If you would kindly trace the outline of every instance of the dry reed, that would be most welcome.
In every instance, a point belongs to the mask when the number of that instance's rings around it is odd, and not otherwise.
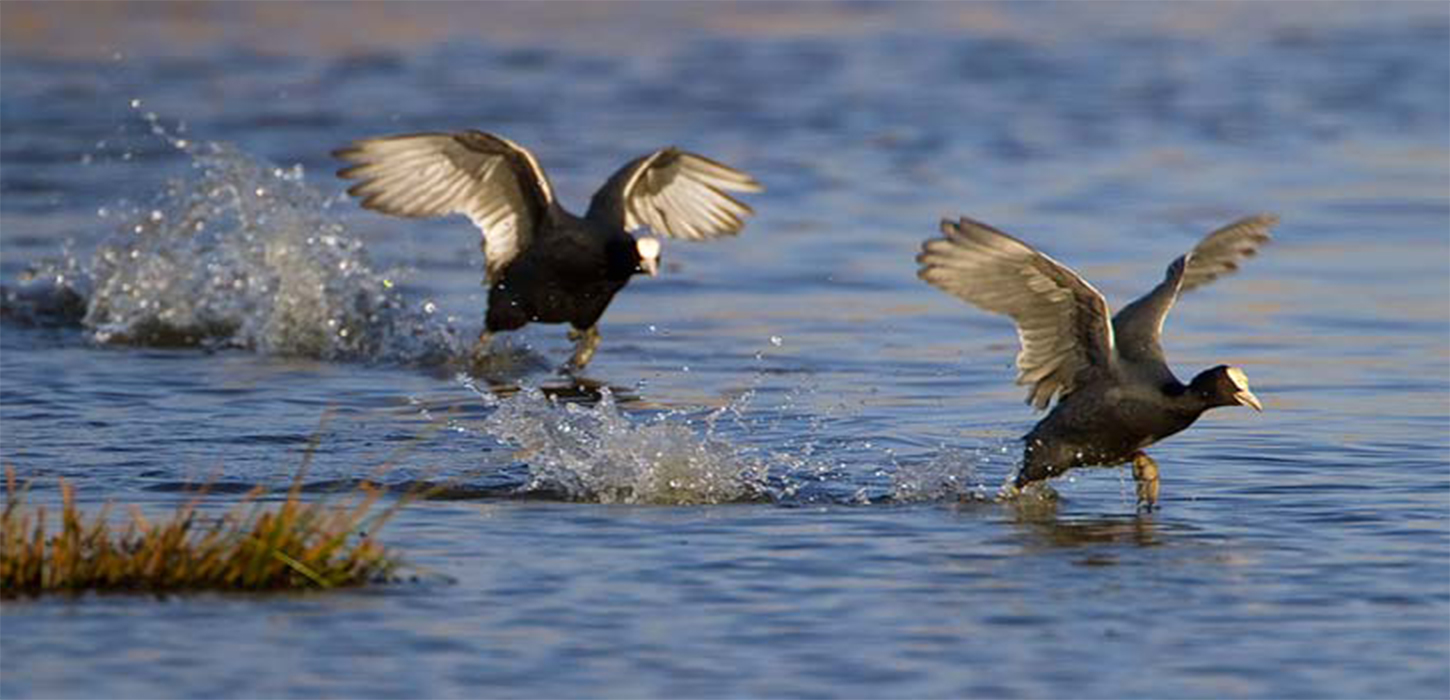
[[[124,591],[156,593],[204,590],[248,591],[328,588],[356,585],[392,578],[399,562],[373,538],[377,530],[407,499],[374,513],[384,490],[365,482],[345,496],[305,503],[300,496],[303,466],[281,504],[274,507],[260,501],[266,490],[258,486],[222,515],[209,517],[197,510],[205,489],[165,519],[154,523],[132,504],[124,528],[112,526],[111,503],[89,518],[78,510],[73,484],[61,479],[60,531],[50,534],[46,508],[25,503],[30,484],[18,485],[13,467],[6,468],[6,499],[0,527],[0,597],[9,598],[55,592]]]

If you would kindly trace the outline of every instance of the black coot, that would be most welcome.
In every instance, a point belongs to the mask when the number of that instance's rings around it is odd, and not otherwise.
[[[1112,317],[1103,295],[1072,270],[1007,234],[969,218],[942,222],[944,237],[926,240],[918,257],[920,279],[987,311],[1008,315],[1016,322],[1022,347],[1017,357],[1018,384],[1030,385],[1028,402],[1042,410],[1057,396],[1057,405],[1024,439],[1024,461],[1014,483],[1018,488],[1080,466],[1112,466],[1132,461],[1140,506],[1151,510],[1158,497],[1158,468],[1143,449],[1190,426],[1207,408],[1242,404],[1263,410],[1241,369],[1222,365],[1203,371],[1185,386],[1170,371],[1159,340],[1164,321],[1181,292],[1194,289],[1232,271],[1268,239],[1277,217],[1261,215],[1239,220],[1206,236],[1192,251],[1172,262],[1162,283]]]
[[[752,209],[726,192],[762,190],[751,176],[696,154],[668,147],[633,160],[616,172],[594,195],[588,212],[581,219],[562,208],[540,164],[528,150],[500,136],[470,130],[456,133],[415,133],[358,140],[332,155],[355,164],[338,171],[339,177],[360,180],[348,190],[364,207],[393,215],[413,218],[465,214],[482,232],[489,297],[485,326],[474,348],[475,359],[485,354],[493,333],[517,329],[531,322],[570,323],[575,349],[568,368],[583,369],[599,344],[597,321],[611,300],[635,273],[658,274],[661,242],[652,237],[635,238],[629,231],[647,227],[656,234],[696,241],[739,233]]]

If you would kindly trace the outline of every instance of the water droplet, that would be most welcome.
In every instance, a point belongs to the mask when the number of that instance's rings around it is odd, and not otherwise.
[[[424,303],[423,308],[425,313],[432,314],[436,312],[437,308],[436,304],[431,300]]]
[[[770,345],[777,347],[781,347],[783,343],[783,338],[779,336],[772,335],[769,339]]]
[[[260,187],[255,189],[255,196],[260,197],[264,197],[268,194],[266,188]]]
[[[138,109],[141,107],[142,103],[141,99],[137,98],[133,98],[129,103],[130,107],[133,109]]]
[[[159,222],[164,219],[164,213],[159,210],[152,210],[149,215],[151,221]]]

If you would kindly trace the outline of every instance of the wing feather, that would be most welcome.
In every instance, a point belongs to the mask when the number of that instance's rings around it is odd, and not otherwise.
[[[539,220],[553,203],[553,189],[532,153],[512,141],[484,132],[471,130],[453,133],[418,133],[362,139],[334,152],[334,156],[354,164],[338,171],[339,178],[358,180],[347,192],[361,199],[361,206],[395,216],[418,218],[462,214],[481,230],[488,274],[492,281],[531,241]]]
[[[958,221],[942,221],[943,237],[927,240],[917,258],[921,279],[984,310],[1010,316],[1017,326],[1021,349],[1016,358],[1019,384],[1030,386],[1027,401],[1038,409],[1046,408],[1054,396],[1066,396],[1097,372],[1114,372],[1114,344],[1107,303],[1101,294],[1075,272],[1022,242],[983,223],[963,217]]]
[[[694,153],[668,147],[632,161],[616,172],[594,196],[588,216],[628,230],[647,228],[657,234],[689,240],[702,240],[737,234],[744,226],[744,217],[754,213],[752,208],[733,197],[729,192],[759,192],[762,186],[747,174]]]
[[[1242,261],[1256,254],[1259,247],[1271,240],[1270,229],[1279,221],[1275,215],[1262,214],[1240,219],[1205,236],[1190,253],[1175,260],[1169,267],[1163,281],[1152,290],[1121,309],[1113,319],[1113,326],[1119,343],[1118,352],[1124,358],[1133,361],[1167,363],[1161,345],[1161,334],[1166,319],[1181,294],[1209,283],[1222,276],[1236,271]]]
[[[1234,272],[1244,260],[1257,254],[1259,248],[1271,239],[1270,231],[1279,221],[1278,217],[1270,214],[1261,214],[1240,219],[1209,234],[1197,245],[1189,256],[1181,291],[1189,291],[1207,284],[1224,275]]]

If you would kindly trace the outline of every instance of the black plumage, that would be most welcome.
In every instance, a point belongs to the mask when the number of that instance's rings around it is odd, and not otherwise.
[[[1040,411],[1057,398],[1056,406],[1024,438],[1024,461],[1014,482],[1018,488],[1080,466],[1110,466],[1133,462],[1140,504],[1151,509],[1158,497],[1158,467],[1143,449],[1190,426],[1204,411],[1218,406],[1245,405],[1262,410],[1241,369],[1221,365],[1202,372],[1185,386],[1169,369],[1160,342],[1163,323],[1179,295],[1233,271],[1267,241],[1277,217],[1262,215],[1239,220],[1208,235],[1188,254],[1174,260],[1161,284],[1111,317],[1104,297],[1075,272],[1013,237],[970,218],[942,222],[943,237],[927,240],[917,258],[921,279],[987,311],[1009,315],[1016,322],[1023,350],[1017,355],[1018,383],[1030,386],[1028,402]]]
[[[532,322],[569,324],[576,348],[568,366],[576,370],[588,364],[599,342],[597,322],[616,293],[637,273],[658,274],[660,242],[652,237],[637,238],[629,232],[645,227],[660,235],[696,241],[739,233],[752,209],[727,194],[731,191],[758,192],[762,187],[747,174],[695,154],[668,146],[622,166],[596,193],[584,218],[566,211],[557,201],[550,182],[532,153],[507,139],[476,130],[453,133],[420,133],[364,139],[334,152],[334,156],[355,164],[338,171],[339,177],[359,180],[347,192],[360,198],[363,207],[406,218],[464,214],[480,229],[490,291],[485,324],[474,349],[475,358],[485,353],[493,333],[517,329]]]

